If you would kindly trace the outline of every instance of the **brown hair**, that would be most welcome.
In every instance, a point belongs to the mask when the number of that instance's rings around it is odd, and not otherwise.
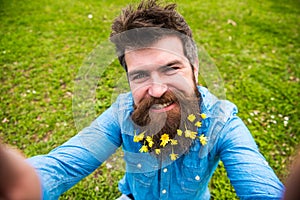
[[[112,25],[112,31],[109,39],[115,44],[118,57],[121,65],[127,70],[126,64],[124,58],[124,53],[126,49],[145,47],[152,44],[167,35],[176,35],[181,39],[183,46],[185,55],[189,60],[192,65],[194,63],[197,56],[197,51],[196,46],[192,38],[192,31],[184,19],[176,10],[176,4],[172,3],[163,6],[156,0],[142,0],[142,2],[135,8],[131,5],[122,10],[122,12],[114,21]]]

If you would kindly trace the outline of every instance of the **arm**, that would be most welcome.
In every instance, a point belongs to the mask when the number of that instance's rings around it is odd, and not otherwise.
[[[60,195],[86,176],[91,173],[109,157],[121,144],[120,130],[117,118],[117,105],[114,104],[91,124],[91,125],[83,130],[64,144],[53,150],[49,154],[37,156],[27,159],[19,152],[5,146],[0,143],[0,199],[19,200],[57,199]]]
[[[70,188],[83,178],[91,173],[103,163],[121,144],[120,130],[117,118],[117,105],[114,104],[100,116],[88,127],[83,130],[64,144],[53,150],[49,154],[35,157],[29,159],[30,164],[35,167],[40,177],[43,194],[43,199],[56,199],[64,192]]]
[[[242,199],[281,199],[284,187],[259,151],[252,136],[247,128],[240,118],[232,116],[226,124],[222,132],[220,140],[220,156],[226,169],[229,178],[235,189],[238,196]]]

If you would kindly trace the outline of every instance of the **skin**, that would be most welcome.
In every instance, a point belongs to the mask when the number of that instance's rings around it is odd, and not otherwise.
[[[0,199],[11,200],[36,200],[41,199],[41,188],[39,178],[34,168],[29,165],[26,161],[24,156],[18,151],[12,148],[4,146],[5,145],[0,144],[1,158],[1,170],[6,170],[0,173],[7,178],[1,177],[1,185],[5,186],[7,187],[2,189],[0,195]]]
[[[300,181],[300,151],[299,151],[297,156],[293,163],[290,173],[285,185],[286,185],[286,189],[285,191],[283,200],[299,200],[300,198],[300,193],[299,189]]]
[[[137,49],[130,51],[125,51],[125,59],[128,71],[128,77],[135,104],[138,105],[142,99],[151,96],[159,99],[167,90],[178,90],[191,97],[194,93],[194,84],[192,76],[197,80],[198,71],[197,67],[194,68],[194,75],[192,71],[191,65],[186,57],[185,57],[182,43],[180,39],[175,36],[168,36],[159,40],[155,43],[148,47]],[[150,110],[154,112],[165,112],[179,105],[169,104],[155,106]],[[196,62],[192,66],[198,66]]]

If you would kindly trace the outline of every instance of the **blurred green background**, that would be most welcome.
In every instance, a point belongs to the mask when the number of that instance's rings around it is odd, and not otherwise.
[[[90,0],[81,1],[75,0],[30,0],[0,0],[0,78],[1,82],[0,101],[0,138],[5,142],[21,149],[27,157],[46,153],[77,133],[74,123],[72,105],[75,78],[86,57],[100,44],[108,39],[112,21],[129,2],[120,1]],[[230,0],[225,1],[217,0],[207,1],[203,0],[193,1],[175,1],[178,5],[178,10],[185,18],[193,30],[195,41],[204,47],[217,67],[225,84],[226,98],[238,106],[239,114],[251,131],[261,151],[283,183],[289,172],[289,166],[300,142],[299,102],[300,98],[300,41],[299,37],[300,5],[299,0],[267,0],[263,1],[249,0],[244,1]],[[120,161],[121,153],[117,155],[62,196],[61,199],[113,199],[120,195],[117,189],[117,183],[124,173],[123,163]],[[117,77],[124,73],[116,61],[102,75],[95,97],[95,117],[105,110],[111,104],[111,98]],[[221,163],[211,182],[212,199],[236,199],[234,190],[226,176],[226,172]]]

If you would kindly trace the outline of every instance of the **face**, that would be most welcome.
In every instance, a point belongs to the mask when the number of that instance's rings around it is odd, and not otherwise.
[[[199,94],[196,88],[196,79],[197,69],[195,69],[195,74],[193,74],[192,66],[184,55],[183,47],[180,40],[175,37],[165,37],[149,47],[125,52],[125,56],[128,72],[128,77],[135,104],[135,108],[131,117],[137,128],[147,136],[153,138],[154,143],[150,151],[161,147],[160,142],[161,136],[166,133],[172,138],[176,138],[179,144],[177,148],[177,152],[185,152],[190,145],[192,140],[183,137],[179,138],[176,137],[177,129],[188,129],[192,130],[196,128],[186,121],[188,114],[194,113],[199,113]],[[165,156],[174,151],[174,147],[166,146],[163,151]],[[141,141],[145,144],[148,141]]]
[[[188,96],[193,95],[195,86],[193,76],[197,79],[198,69],[194,68],[194,74],[192,73],[191,65],[186,57],[185,58],[183,47],[180,39],[174,36],[170,36],[162,39],[149,47],[125,52],[125,60],[127,65],[129,81],[135,104],[139,105],[142,100],[150,96],[155,98],[159,98],[168,91],[177,90]],[[176,105],[173,104],[169,105],[158,105],[153,107],[152,112],[165,112],[173,108]]]

